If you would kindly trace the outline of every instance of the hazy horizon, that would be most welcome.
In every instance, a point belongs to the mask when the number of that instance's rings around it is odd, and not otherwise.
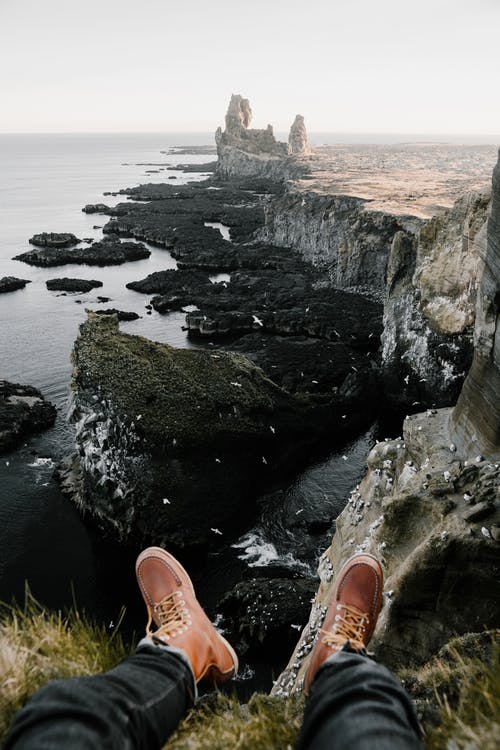
[[[418,7],[395,0],[349,0],[309,0],[307,7],[303,0],[253,0],[251,4],[230,0],[184,0],[146,0],[139,6],[131,0],[89,0],[78,10],[66,0],[0,0],[0,76],[3,108],[0,133],[116,133],[213,132],[223,121],[231,93],[239,93],[250,99],[254,115],[252,127],[265,127],[269,121],[278,133],[287,132],[297,112],[304,115],[309,133],[393,134],[418,136],[489,137],[496,142],[500,128],[500,100],[495,96],[500,72],[497,33],[500,23],[500,2],[489,0],[420,0]]]

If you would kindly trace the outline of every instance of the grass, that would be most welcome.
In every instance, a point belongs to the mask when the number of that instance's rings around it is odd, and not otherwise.
[[[427,750],[495,750],[500,747],[500,631],[471,634],[453,639],[437,656],[416,673],[407,671],[400,676],[416,703],[426,731],[425,745]]]
[[[94,624],[75,609],[65,616],[44,610],[28,593],[24,608],[4,606],[0,607],[0,743],[4,738],[13,715],[43,684],[52,679],[106,671],[126,657],[128,652],[118,632]],[[406,670],[400,675],[415,701],[426,731],[426,750],[496,750],[500,745],[500,630],[492,633],[472,634],[455,639],[430,662],[419,670]],[[166,745],[164,750],[286,750],[294,748],[302,718],[304,700],[302,694],[285,699],[255,693],[247,704],[241,704],[236,697],[214,693],[200,701],[189,713]]]
[[[117,630],[109,631],[103,626],[96,626],[83,615],[74,610],[65,615],[49,612],[43,608],[27,593],[25,607],[2,605],[0,611],[0,743],[3,740],[14,714],[39,688],[51,679],[70,677],[109,670],[128,654]]]
[[[302,719],[304,700],[303,695],[296,695],[286,700],[255,693],[247,704],[240,704],[236,697],[228,697],[220,693],[214,695],[205,703],[192,709],[177,731],[165,746],[164,750],[294,750]]]

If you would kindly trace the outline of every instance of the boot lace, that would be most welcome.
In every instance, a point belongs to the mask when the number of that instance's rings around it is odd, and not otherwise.
[[[349,641],[351,647],[357,651],[361,651],[365,649],[365,644],[363,640],[363,634],[365,631],[365,627],[369,622],[369,618],[367,614],[362,613],[356,609],[343,604],[338,604],[334,624],[331,630],[320,629],[325,636],[322,641],[331,648],[338,650],[345,645],[346,641]]]
[[[186,631],[191,623],[191,618],[185,602],[182,598],[182,591],[176,591],[167,595],[159,602],[153,605],[149,610],[149,617],[146,629],[147,635],[152,635],[154,639],[169,638],[174,637]],[[151,631],[151,626],[153,619],[157,620],[160,624],[156,631]]]

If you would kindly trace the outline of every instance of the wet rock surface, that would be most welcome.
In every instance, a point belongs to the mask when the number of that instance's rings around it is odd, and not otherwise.
[[[44,233],[36,234],[29,240],[30,244],[42,247],[62,248],[78,244],[81,240],[71,233]]]
[[[34,387],[12,383],[0,379],[0,453],[4,453],[13,448],[22,440],[34,433],[47,428],[54,424],[56,416],[56,408],[49,402],[44,399],[40,391]]]
[[[95,288],[102,287],[103,283],[97,280],[90,280],[70,278],[65,277],[63,278],[59,278],[47,280],[46,285],[48,290],[53,291],[77,292],[86,293]]]
[[[23,288],[32,281],[10,276],[0,278],[0,293],[6,293],[15,291]]]
[[[299,578],[254,578],[237,584],[221,601],[218,609],[223,616],[222,627],[231,633],[231,640],[240,655],[249,658],[256,654],[259,658],[270,656],[274,662],[286,659],[297,639],[297,630],[302,629],[309,616],[311,599],[314,595],[317,585],[315,579]]]
[[[85,264],[95,266],[116,265],[131,261],[148,258],[151,253],[143,244],[134,242],[121,242],[118,237],[109,237],[101,242],[94,242],[91,246],[72,248],[49,246],[45,248],[35,249],[17,256],[13,259],[24,262],[30,265],[44,267],[52,267],[70,264]]]

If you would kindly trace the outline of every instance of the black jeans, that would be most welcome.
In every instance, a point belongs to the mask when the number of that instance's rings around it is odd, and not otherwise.
[[[112,670],[102,675],[54,681],[40,690],[15,717],[4,750],[53,750],[62,748],[69,750],[159,750],[193,703],[196,695],[193,675],[187,660],[173,649],[142,643],[134,655]],[[415,750],[423,747],[419,738],[419,726],[409,697],[387,669],[356,653],[344,651],[325,663],[320,669],[311,689],[298,746],[302,750]]]
[[[420,726],[409,696],[390,671],[368,658],[345,647],[342,651],[329,659],[319,669],[312,685],[296,750],[423,750]]]

